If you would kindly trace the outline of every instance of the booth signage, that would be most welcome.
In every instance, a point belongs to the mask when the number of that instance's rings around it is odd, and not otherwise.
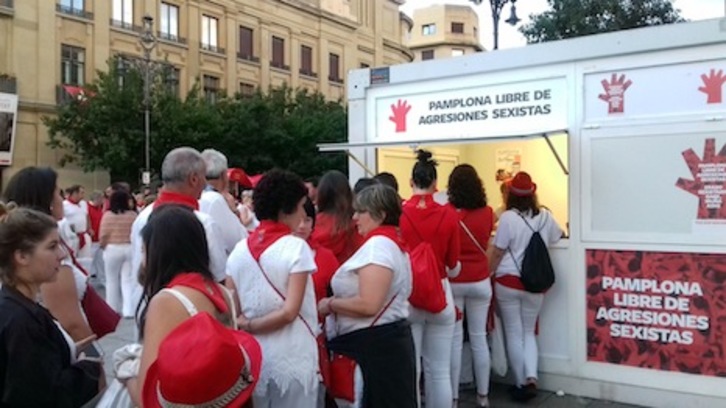
[[[726,341],[726,288],[722,285],[726,277],[726,254],[669,253],[663,252],[601,250],[587,250],[587,330],[588,360],[653,369],[714,376],[726,376],[726,351],[722,348]]]
[[[683,156],[693,179],[680,178],[676,181],[676,186],[693,195],[698,197],[697,215],[695,225],[705,224],[726,226],[726,145],[716,155],[716,138],[710,138],[705,141],[703,157],[698,156],[692,148],[683,152]]]
[[[628,117],[632,118],[639,117],[677,115],[718,111],[726,111],[726,101],[723,96],[723,89],[726,85],[726,60],[713,61],[623,70],[588,74],[585,78],[585,111],[586,121],[607,120]]]
[[[374,142],[417,141],[527,135],[567,128],[566,79],[549,79],[537,81],[513,83],[493,86],[476,86],[460,89],[461,83],[470,83],[475,80],[461,80],[448,83],[444,89],[430,92],[413,92],[407,93],[400,89],[386,89],[388,95],[375,98],[376,120],[376,132]],[[425,89],[430,87],[421,86],[415,89]]]
[[[0,165],[8,165],[12,164],[12,155],[16,131],[18,103],[18,98],[16,94],[0,93]]]

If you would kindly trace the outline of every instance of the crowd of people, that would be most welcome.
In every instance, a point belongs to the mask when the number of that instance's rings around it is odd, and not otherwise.
[[[441,185],[432,153],[419,149],[411,174],[412,197],[400,197],[398,180],[388,172],[355,181],[353,189],[347,176],[337,170],[306,180],[286,170],[271,169],[253,186],[238,186],[224,154],[210,148],[202,152],[183,146],[167,153],[161,168],[162,187],[153,195],[150,189],[133,195],[128,183],[116,183],[86,199],[83,186],[74,185],[61,192],[57,173],[49,168],[27,167],[14,175],[2,193],[0,229],[0,406],[39,406],[80,407],[95,399],[105,401],[112,388],[125,406],[164,407],[172,406],[284,408],[289,407],[457,407],[463,343],[466,336],[472,350],[478,406],[489,407],[490,355],[487,339],[488,320],[496,304],[506,334],[507,356],[515,382],[510,391],[513,399],[524,402],[537,394],[537,349],[535,327],[545,294],[526,292],[520,280],[522,260],[531,235],[537,230],[549,246],[564,234],[550,213],[537,203],[536,185],[525,171],[502,181],[505,207],[499,216],[489,205],[481,178],[473,166],[461,163],[449,176],[445,204],[434,199]],[[114,352],[114,387],[107,387],[97,338],[104,335],[89,324],[88,300],[92,276],[104,282],[106,304],[121,317],[135,320],[139,341]],[[413,247],[428,244],[436,257],[433,277],[446,306],[436,311],[415,307],[409,301],[420,272],[410,262]],[[332,391],[325,365],[331,355],[342,356],[354,363],[350,372],[353,395],[346,398]]]

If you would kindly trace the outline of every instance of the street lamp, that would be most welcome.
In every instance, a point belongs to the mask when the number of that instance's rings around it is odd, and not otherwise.
[[[151,97],[151,88],[152,80],[159,70],[166,68],[166,65],[152,61],[152,52],[157,44],[157,40],[153,32],[153,18],[147,14],[142,19],[143,23],[140,34],[139,41],[143,51],[143,59],[127,58],[123,56],[119,56],[117,60],[117,67],[120,74],[119,85],[123,84],[123,75],[127,66],[132,66],[141,73],[143,80],[143,98],[145,129],[145,165],[142,180],[143,184],[148,185],[150,182],[151,171],[150,160],[150,119]]]
[[[513,26],[515,26],[520,20],[516,14],[516,8],[515,6],[516,0],[489,0],[491,6],[493,23],[494,44],[493,49],[498,49],[499,23],[502,9],[507,3],[511,2],[511,15],[505,22]],[[484,0],[469,0],[476,5],[481,5]]]

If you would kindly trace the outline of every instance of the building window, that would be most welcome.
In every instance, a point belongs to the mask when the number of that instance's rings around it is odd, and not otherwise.
[[[455,48],[453,49],[452,50],[452,56],[455,57],[461,56],[465,55],[465,53],[464,49],[459,49]]]
[[[113,0],[112,7],[112,24],[115,26],[124,28],[129,29],[133,29],[133,0]]]
[[[220,78],[208,75],[203,75],[203,90],[205,98],[208,102],[213,103],[217,101],[219,90],[220,92]]]
[[[279,37],[273,36],[272,39],[272,56],[271,65],[274,67],[284,69],[289,69],[289,66],[285,65],[285,40]]]
[[[254,56],[254,33],[253,29],[242,26],[239,27],[240,45],[238,57],[245,60],[253,61],[258,62],[260,59]]]
[[[422,60],[430,60],[434,59],[434,50],[424,50],[426,51],[422,51],[421,56]]]
[[[177,97],[179,97],[180,93],[180,69],[172,66],[168,66],[165,79],[165,82],[168,92]]]
[[[61,45],[61,84],[83,85],[85,76],[85,49],[66,45]]]
[[[427,24],[422,26],[422,35],[426,36],[435,35],[436,33],[436,25],[434,24]]]
[[[167,40],[175,41],[179,41],[179,9],[177,6],[162,2],[160,9],[160,38]]]
[[[451,25],[451,32],[454,33],[459,34],[463,34],[464,32],[464,23],[454,22],[452,22]]]
[[[342,83],[343,81],[340,76],[340,59],[339,55],[330,52],[329,57],[329,80],[335,82]]]
[[[85,0],[60,0],[56,5],[56,10],[62,13],[77,16],[88,19],[93,19],[93,14],[89,12],[85,11]]]
[[[317,74],[313,72],[313,65],[312,61],[313,57],[313,50],[310,46],[302,45],[300,50],[301,54],[301,64],[300,73],[309,76],[317,76]]]
[[[247,97],[255,94],[256,88],[254,84],[252,84],[244,82],[240,82],[240,95]]]
[[[366,63],[361,63],[360,66],[361,69],[366,69],[370,67],[370,65]]]
[[[202,15],[202,38],[201,43],[202,49],[214,51],[218,51],[218,19],[210,16]]]

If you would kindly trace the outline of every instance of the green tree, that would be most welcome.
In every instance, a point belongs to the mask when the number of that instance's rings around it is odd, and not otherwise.
[[[547,0],[551,9],[537,15],[530,15],[531,22],[523,26],[519,30],[525,37],[528,43],[536,43],[641,27],[668,24],[686,21],[680,16],[679,10],[674,8],[671,0]]]
[[[340,102],[327,101],[322,94],[284,87],[263,92],[259,90],[253,95],[219,96],[216,102],[208,102],[196,84],[183,101],[168,90],[161,77],[154,84],[151,113],[150,158],[152,170],[158,171],[165,154],[174,147],[189,146],[199,149],[214,148],[226,153],[232,167],[240,167],[253,174],[277,167],[289,169],[303,176],[317,175],[331,168],[346,171],[347,161],[344,154],[320,154],[317,150],[318,143],[346,141],[347,131],[347,112]],[[60,165],[76,161],[85,171],[106,170],[110,172],[112,180],[125,180],[135,184],[144,165],[143,83],[138,72],[131,70],[125,74],[122,85],[115,62],[109,61],[109,72],[98,72],[98,79],[87,87],[89,97],[83,100],[74,100],[59,106],[56,116],[43,118],[49,130],[49,146],[66,151]]]

